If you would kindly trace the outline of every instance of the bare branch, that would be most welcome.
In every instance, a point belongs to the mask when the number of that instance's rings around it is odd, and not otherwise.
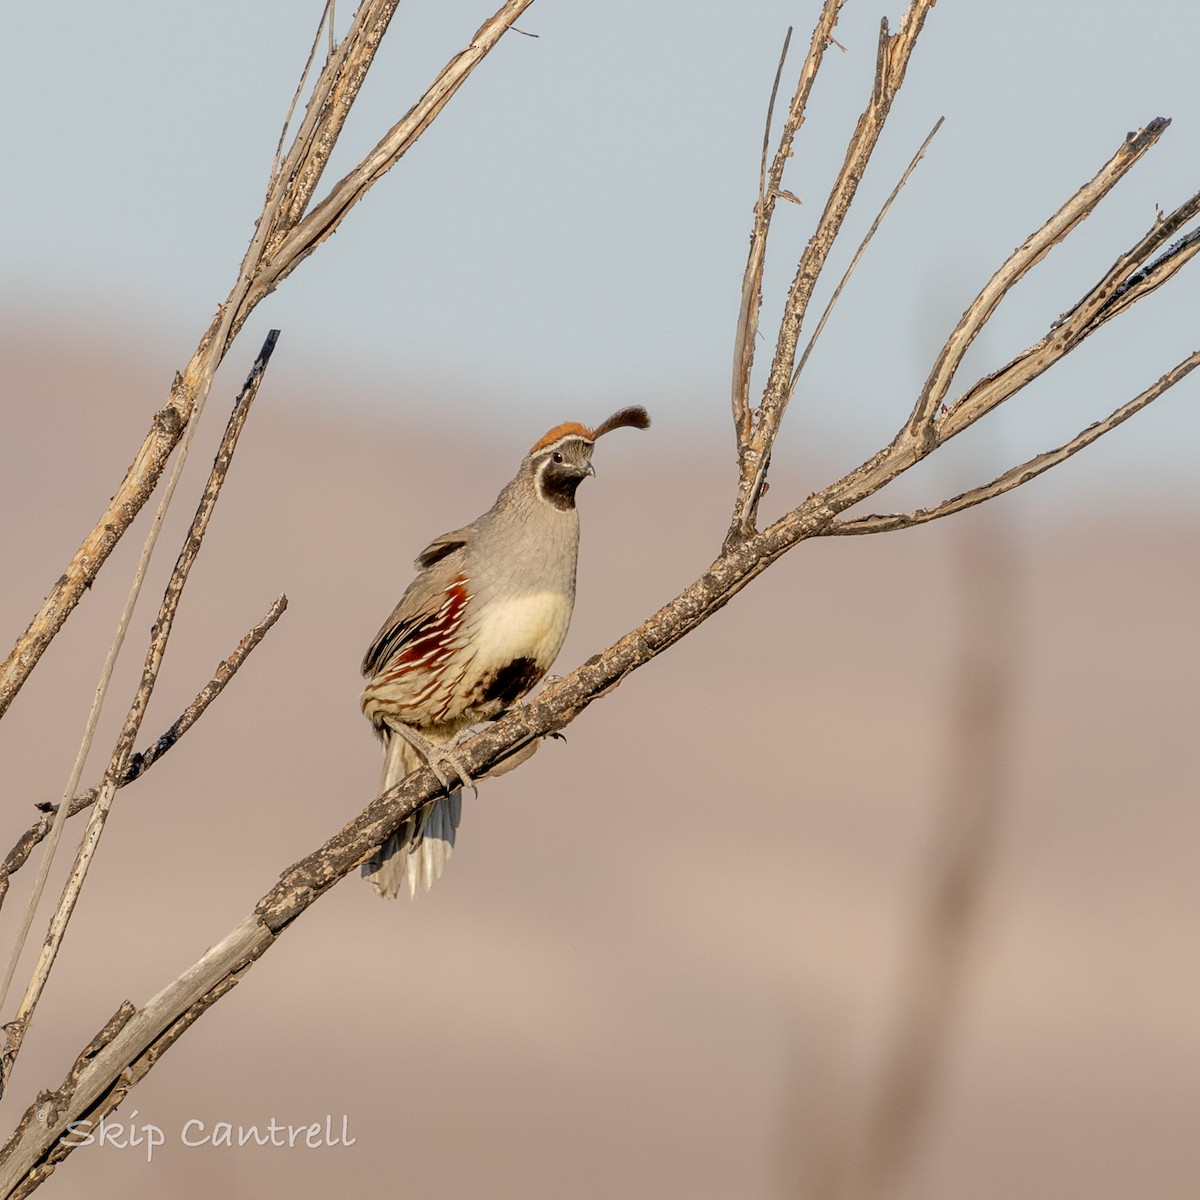
[[[153,742],[144,749],[131,755],[128,766],[118,785],[124,787],[140,778],[157,761],[179,741],[223,690],[250,654],[286,609],[288,599],[281,595],[273,604],[263,619],[246,634],[227,658],[220,663],[212,678],[172,724]],[[24,865],[32,851],[49,833],[53,816],[59,811],[59,805],[49,805],[43,810],[45,814],[26,831],[0,864],[0,906],[8,893],[12,875]],[[97,785],[74,796],[66,814],[68,819],[91,807],[101,790]]]
[[[128,1091],[150,1070],[163,1050],[209,1006],[236,985],[242,972],[275,940],[267,929],[251,917],[205,954],[196,964],[139,1010],[125,1002],[79,1058],[58,1091],[41,1093],[25,1114],[0,1156],[0,1193],[6,1197],[25,1196],[43,1181],[77,1144],[65,1136],[69,1122],[112,1111]],[[53,1132],[48,1142],[43,1134]]]
[[[377,50],[398,5],[398,0],[364,0],[356,11],[346,38],[329,56],[314,85],[297,135],[272,184],[273,190],[268,197],[268,227],[262,230],[266,258],[274,254],[280,242],[302,217],[314,193]],[[307,65],[301,77],[300,89],[308,69]]]
[[[177,377],[167,404],[153,416],[151,426],[123,480],[106,509],[56,583],[0,668],[0,717],[4,713],[54,637],[155,488],[168,459],[182,435],[193,404],[192,395],[181,378]]]
[[[155,685],[180,599],[201,546],[243,428],[277,340],[278,330],[270,331],[235,404],[205,489],[168,583],[150,639],[141,680],[115,746],[66,885],[51,922],[30,983],[14,1018],[4,1026],[7,1041],[0,1055],[0,1095],[6,1090],[14,1062],[54,963],[104,827],[119,782],[125,775],[135,739]],[[60,829],[70,808],[66,801],[55,818],[54,829]],[[23,947],[19,937],[13,951],[6,984]],[[36,887],[24,927],[26,931],[40,892]],[[53,846],[48,846],[43,866],[48,863]],[[44,871],[39,874],[39,882],[44,882]],[[73,795],[74,784],[66,796]]]
[[[759,532],[754,523],[773,441],[790,394],[799,333],[817,279],[882,128],[932,0],[912,0],[895,37],[882,28],[873,94],[850,143],[843,166],[790,289],[766,391],[755,422],[747,401],[738,412],[738,367],[735,361],[734,407],[742,469],[735,518],[723,551],[698,580],[624,638],[454,749],[456,758],[475,779],[562,728],[631,673],[698,627],[787,551],[812,536],[863,531],[837,518],[927,455],[937,443],[985,413],[969,392],[942,418],[904,426],[890,445]],[[140,1009],[124,1005],[78,1059],[59,1090],[41,1095],[0,1156],[0,1196],[31,1191],[71,1149],[60,1140],[70,1121],[95,1120],[113,1109],[200,1014],[229,991],[290,924],[443,788],[426,767],[374,801],[311,855],[287,869],[243,921],[187,971]],[[304,218],[292,192],[278,224],[261,223],[228,306],[211,332],[218,357],[252,305],[321,241],[379,174],[398,158],[525,4],[506,4],[400,124]],[[739,323],[739,355],[748,379],[760,303],[761,271],[767,224],[760,218],[783,192],[775,178],[760,194]],[[1118,312],[1174,274],[1195,252],[1188,238],[1144,268],[1145,255],[1109,274],[1114,288],[1109,298]],[[1104,306],[1091,307],[1067,315],[1046,365],[1068,353],[1085,334],[1108,318]],[[1145,405],[1197,364],[1195,354],[1157,385],[1081,436],[1071,454]],[[812,80],[803,73],[788,120],[798,126]],[[310,101],[309,114],[336,106],[337,81],[330,75],[325,99]],[[273,258],[261,258],[267,237],[295,217],[293,230],[272,241]],[[804,66],[813,75],[830,38],[823,35]],[[785,130],[776,159],[781,175],[794,129]],[[314,159],[302,170],[280,169],[280,179],[306,180]],[[304,141],[320,159],[319,131]],[[344,45],[333,57],[348,64],[353,56]],[[1158,226],[1148,237],[1158,247],[1166,235]],[[839,0],[827,0],[824,13],[836,17]],[[1062,237],[1084,212],[1060,231]]]
[[[180,448],[140,554],[122,611],[105,657],[77,752],[63,795],[63,804],[53,821],[32,890],[22,917],[0,985],[0,1009],[4,1005],[19,959],[24,947],[58,847],[66,818],[66,806],[78,787],[86,761],[89,756],[116,662],[120,654],[163,523],[178,484],[202,409],[202,405],[198,399],[182,432]],[[0,1096],[4,1091],[5,1078],[2,1059],[0,1059]]]
[[[759,206],[763,205],[767,194],[767,165],[770,147],[771,128],[779,87],[791,40],[793,29],[790,25],[786,32],[771,90],[764,127],[763,141],[761,153],[758,201]]]

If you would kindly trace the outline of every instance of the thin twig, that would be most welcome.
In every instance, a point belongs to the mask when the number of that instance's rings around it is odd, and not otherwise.
[[[31,979],[15,1017],[5,1025],[6,1041],[0,1056],[0,1095],[6,1090],[14,1063],[51,971],[106,822],[116,790],[127,769],[130,754],[157,679],[180,598],[200,548],[235,451],[239,437],[278,338],[279,330],[271,330],[236,401],[206,486],[166,588],[157,619],[152,629],[141,680],[113,751],[64,891],[51,921]],[[59,831],[65,822],[78,781],[77,777],[54,820]],[[18,943],[11,966],[15,966],[21,947]],[[165,494],[163,508],[170,497]],[[50,846],[43,862],[49,859]]]
[[[1143,268],[1138,269],[1146,256],[1155,252],[1182,224],[1200,214],[1200,194],[1196,194],[1159,223],[1109,270],[1073,309],[1058,319],[1043,339],[967,390],[935,422],[934,433],[939,444],[954,436],[1021,390],[1102,326],[1173,277],[1200,249],[1200,229],[1179,240],[1168,251]]]
[[[115,546],[153,492],[170,455],[181,438],[193,403],[193,396],[181,377],[177,377],[167,404],[157,412],[133,462],[104,513],[87,536],[0,668],[0,716],[3,715],[50,643],[110,555]]]
[[[840,295],[866,249],[893,203],[905,185],[910,175],[922,159],[928,147],[944,121],[944,117],[939,117],[878,213],[852,258],[850,263],[826,305],[811,337],[799,359],[789,384],[789,400],[794,392],[801,373]]]
[[[789,26],[786,32],[771,90],[765,121],[760,164],[759,195],[760,212],[765,202],[767,193],[767,167],[770,145],[771,129],[779,87],[788,52],[794,27]]]
[[[287,607],[287,597],[279,596],[263,619],[246,634],[227,658],[220,663],[212,678],[168,728],[143,750],[131,755],[127,768],[118,785],[124,787],[140,778],[157,761],[190,729],[238,671],[249,654],[262,640]],[[46,837],[60,805],[47,805],[40,819],[28,828],[0,864],[0,906],[8,893],[12,876],[24,865],[35,846]],[[67,813],[68,819],[92,806],[100,791],[100,784],[74,795]]]
[[[356,11],[346,38],[328,57],[313,86],[303,118],[279,171],[278,186],[265,208],[266,222],[261,231],[265,258],[269,259],[280,240],[292,229],[306,211],[371,64],[376,46],[385,34],[399,0],[364,0]]]
[[[334,51],[333,30],[332,0],[326,0],[308,57],[303,68],[292,99],[284,119],[269,175],[267,202],[269,202],[278,174],[287,133],[293,116],[306,82],[327,24],[329,28],[328,58],[332,59]]]
[[[817,22],[780,137],[769,175],[764,183],[761,173],[748,258],[744,273],[738,319],[735,335],[731,394],[733,417],[740,457],[749,452],[753,428],[753,415],[749,400],[750,384],[762,299],[762,282],[768,234],[785,167],[792,154],[793,141],[803,122],[808,100],[845,0],[824,0],[821,14]],[[773,87],[767,120],[769,127],[776,92]],[[786,55],[791,33],[790,29],[783,49]]]

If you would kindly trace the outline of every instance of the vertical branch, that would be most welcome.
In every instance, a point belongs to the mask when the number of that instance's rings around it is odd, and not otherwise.
[[[957,558],[962,614],[959,657],[947,725],[947,772],[935,819],[934,837],[917,926],[894,1006],[896,1017],[880,1076],[879,1088],[862,1137],[856,1195],[866,1200],[889,1194],[913,1152],[942,1069],[958,1010],[968,961],[976,933],[978,911],[995,845],[995,830],[1004,795],[1021,646],[1018,573],[1012,544],[993,520],[967,534],[960,531]]]
[[[773,444],[790,397],[800,330],[816,284],[890,112],[892,102],[902,83],[913,50],[933,0],[912,0],[895,35],[889,35],[887,21],[882,22],[871,98],[853,133],[844,160],[815,231],[802,256],[787,297],[768,380],[750,439],[739,448],[740,478],[732,521],[725,541],[725,549],[752,534]]]
[[[821,11],[768,175],[760,174],[759,194],[756,200],[749,256],[744,274],[739,314],[735,337],[732,390],[733,415],[740,456],[749,445],[754,427],[749,398],[750,383],[762,298],[762,280],[768,234],[786,163],[791,156],[794,138],[802,124],[809,96],[845,0],[825,0]],[[790,38],[790,29],[779,65],[768,111],[767,135],[764,139],[764,165],[768,148],[771,113]]]
[[[288,130],[297,105],[302,95],[323,34],[328,26],[328,44],[327,59],[332,60],[336,47],[334,35],[334,14],[332,10],[332,0],[326,0],[321,14],[308,57],[302,70],[290,105],[284,119],[271,168],[268,177],[267,199],[270,199],[279,172]]]

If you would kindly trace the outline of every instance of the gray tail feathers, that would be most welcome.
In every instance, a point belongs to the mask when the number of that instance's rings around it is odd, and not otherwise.
[[[452,851],[461,813],[461,791],[457,789],[447,796],[427,805],[398,828],[362,868],[363,876],[369,878],[379,895],[387,899],[396,899],[401,892],[406,872],[409,895],[415,899],[419,892],[429,890],[441,875],[445,864]],[[406,742],[402,736],[385,730],[385,758],[380,793],[394,786],[413,770],[425,764],[420,752]]]

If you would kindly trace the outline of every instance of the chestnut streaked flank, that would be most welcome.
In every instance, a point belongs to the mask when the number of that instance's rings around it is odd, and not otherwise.
[[[361,705],[384,744],[385,758],[380,790],[387,790],[426,762],[442,777],[466,783],[449,744],[470,725],[497,717],[535,686],[552,664],[565,639],[574,604],[579,525],[575,496],[580,483],[594,472],[590,461],[596,439],[619,428],[647,429],[651,422],[644,408],[628,406],[592,428],[573,421],[557,425],[536,442],[490,510],[469,525],[437,537],[416,559],[417,574],[366,652],[361,669],[367,679]],[[461,791],[458,787],[405,823],[362,869],[381,895],[392,899],[400,893],[406,875],[411,896],[433,885],[452,849],[461,811]]]

